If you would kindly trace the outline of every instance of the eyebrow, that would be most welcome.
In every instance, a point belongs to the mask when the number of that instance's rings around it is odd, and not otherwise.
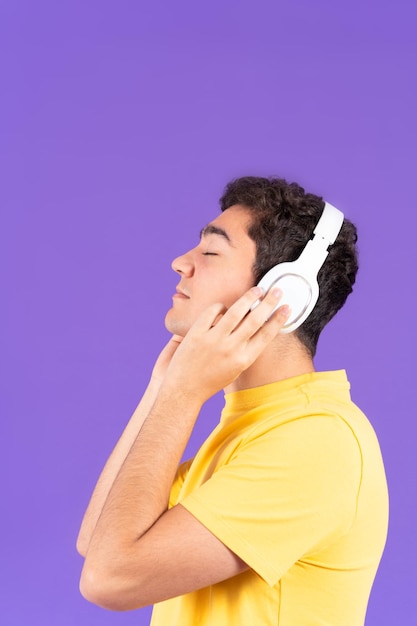
[[[218,235],[222,237],[227,240],[228,243],[231,244],[231,240],[229,236],[225,230],[212,224],[207,225],[201,229],[200,234],[200,239],[205,236],[212,234]]]

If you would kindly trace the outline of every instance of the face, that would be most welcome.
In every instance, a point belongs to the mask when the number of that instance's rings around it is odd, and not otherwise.
[[[184,336],[202,311],[213,303],[222,303],[228,308],[255,283],[252,268],[255,260],[256,248],[254,241],[246,234],[251,220],[249,210],[235,204],[222,213],[202,230],[200,243],[188,252],[174,259],[172,267],[180,278],[173,300],[173,305],[166,315],[165,322],[166,327],[171,333]]]

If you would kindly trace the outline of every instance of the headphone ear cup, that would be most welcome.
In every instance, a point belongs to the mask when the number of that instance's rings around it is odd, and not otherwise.
[[[269,271],[259,282],[259,286],[263,289],[265,293],[273,287],[280,288],[283,293],[282,297],[274,312],[282,305],[287,304],[291,310],[289,319],[281,330],[282,334],[291,332],[300,326],[308,316],[314,307],[318,299],[319,291],[317,280],[313,277],[307,276],[297,268],[297,262],[296,262],[283,263],[276,266]]]
[[[285,274],[273,285],[279,287],[283,293],[279,306],[286,304],[289,306],[291,311],[290,316],[284,328],[286,328],[298,321],[310,305],[312,297],[312,288],[310,282],[306,280],[303,276],[295,274]]]

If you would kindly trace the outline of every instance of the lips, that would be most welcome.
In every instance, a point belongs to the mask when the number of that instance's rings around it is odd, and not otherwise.
[[[186,298],[190,298],[183,290],[178,287],[176,289],[176,294],[175,292],[174,297]]]

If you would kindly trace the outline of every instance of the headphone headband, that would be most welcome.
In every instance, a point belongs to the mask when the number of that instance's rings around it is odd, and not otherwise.
[[[343,224],[344,214],[331,204],[326,202],[321,216],[313,232],[313,237],[307,244],[299,257],[295,262],[303,268],[303,272],[312,277],[316,277],[324,262],[328,254],[328,247],[333,244],[337,237]]]
[[[334,206],[327,202],[325,202],[323,212],[313,232],[315,236],[320,237],[328,241],[328,245],[333,244],[339,233],[343,224],[344,214]]]

